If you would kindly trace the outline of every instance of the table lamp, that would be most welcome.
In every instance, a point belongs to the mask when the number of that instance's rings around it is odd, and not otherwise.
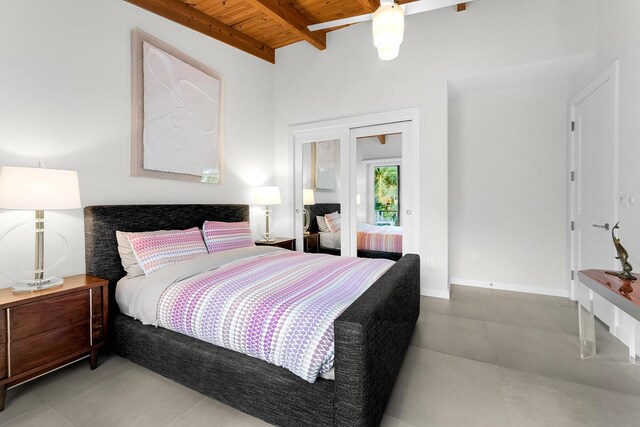
[[[270,242],[276,240],[271,236],[270,225],[270,215],[271,213],[270,206],[281,204],[281,199],[279,187],[275,186],[266,186],[264,187],[259,187],[254,190],[254,198],[253,203],[256,205],[263,205],[266,207],[265,212],[266,221],[265,236],[265,241]]]
[[[35,210],[35,259],[34,278],[17,284],[13,288],[13,292],[30,292],[62,285],[64,279],[55,277],[44,277],[45,271],[52,268],[45,268],[44,261],[44,210],[75,209],[81,208],[78,178],[76,171],[21,167],[1,166],[0,171],[0,209],[29,210]],[[65,255],[60,261],[64,261]]]
[[[303,189],[303,206],[315,205],[315,200],[314,193],[313,189]],[[304,225],[303,227],[305,235],[311,233],[309,232],[310,220],[310,216],[309,211],[305,208],[303,208],[304,218]]]

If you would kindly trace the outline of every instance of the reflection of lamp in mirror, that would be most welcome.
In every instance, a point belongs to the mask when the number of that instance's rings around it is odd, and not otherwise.
[[[77,209],[81,207],[77,172],[73,171],[36,168],[15,167],[2,166],[0,170],[0,208],[4,209],[27,210],[35,210],[35,266],[33,279],[19,283],[13,288],[13,292],[30,292],[62,285],[64,279],[55,277],[44,278],[44,272],[54,267],[46,268],[44,264],[44,210]],[[66,258],[66,253],[57,264],[57,266]]]
[[[303,189],[303,206],[315,205],[315,198],[313,189]],[[305,235],[311,233],[309,232],[310,220],[310,216],[309,211],[305,208],[303,208],[304,218],[304,227],[303,227]]]
[[[276,240],[271,236],[270,225],[270,217],[271,213],[270,206],[281,204],[281,199],[279,187],[275,186],[267,186],[263,187],[259,187],[254,190],[254,196],[253,203],[256,205],[265,205],[265,211],[266,224],[264,240],[268,242]]]

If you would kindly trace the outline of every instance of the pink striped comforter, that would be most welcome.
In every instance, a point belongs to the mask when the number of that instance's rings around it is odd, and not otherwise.
[[[194,277],[174,283],[165,289],[158,302],[157,315],[159,326],[246,354],[286,368],[313,384],[319,374],[327,371],[333,366],[334,340],[333,321],[392,265],[392,261],[342,257],[286,251],[279,251],[256,257],[241,259]]]
[[[402,253],[402,228],[395,226],[378,226],[367,224],[357,224],[357,248],[361,250],[367,250]]]

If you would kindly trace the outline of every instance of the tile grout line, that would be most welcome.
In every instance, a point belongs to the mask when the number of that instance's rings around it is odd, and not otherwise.
[[[56,414],[69,424],[70,426],[75,427],[75,425],[69,420],[61,414],[54,409],[52,408],[47,404],[46,406],[53,412]]]
[[[502,379],[502,366],[498,364],[498,358],[494,351],[494,357],[495,357],[498,374],[498,381],[500,385],[500,388],[503,402],[505,406],[509,420],[509,425],[514,426],[512,413],[506,399],[505,391],[504,386]],[[485,320],[485,325],[487,329],[487,338],[489,341],[489,322]]]
[[[207,396],[204,396],[203,398],[190,408],[186,410],[183,414],[179,415],[174,421],[170,423],[167,427],[170,427],[174,425],[188,413],[207,399]]]

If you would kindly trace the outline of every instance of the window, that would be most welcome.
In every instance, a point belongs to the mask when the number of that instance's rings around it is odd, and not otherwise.
[[[398,165],[391,165],[387,166],[375,166],[374,169],[373,183],[374,187],[373,191],[374,195],[374,221],[375,225],[388,225],[399,226],[399,204],[400,184],[399,179],[400,173]]]

